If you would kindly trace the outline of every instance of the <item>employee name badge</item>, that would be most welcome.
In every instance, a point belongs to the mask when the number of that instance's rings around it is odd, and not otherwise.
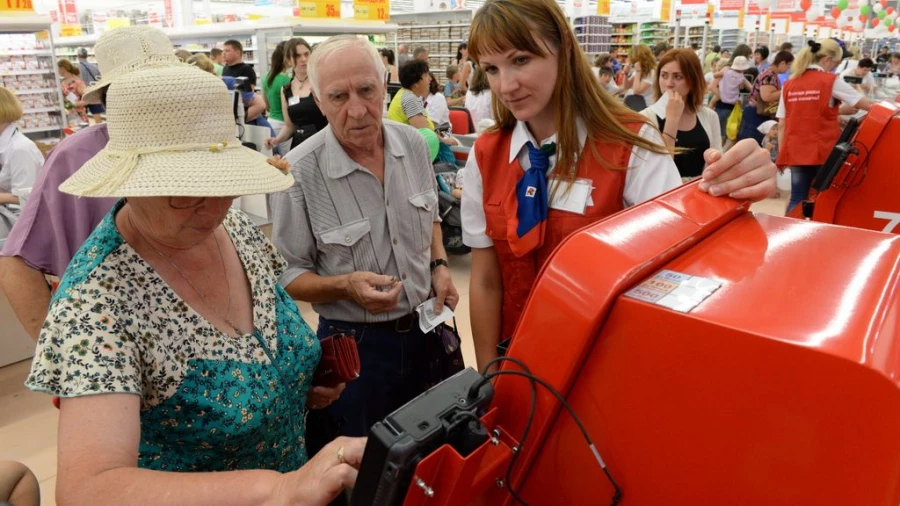
[[[300,97],[294,96],[292,96],[292,97],[288,99],[288,104],[289,106],[293,106],[298,104],[300,100]]]
[[[553,177],[548,182],[548,190],[551,196],[550,207],[552,209],[584,215],[587,207],[593,206],[591,194],[593,188],[591,179],[579,178],[575,180],[571,185],[566,184],[564,180]]]

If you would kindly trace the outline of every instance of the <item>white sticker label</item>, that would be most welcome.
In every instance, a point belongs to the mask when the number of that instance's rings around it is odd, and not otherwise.
[[[707,278],[689,275],[667,270],[663,270],[625,293],[625,296],[685,313],[690,312],[722,286],[722,282]]]

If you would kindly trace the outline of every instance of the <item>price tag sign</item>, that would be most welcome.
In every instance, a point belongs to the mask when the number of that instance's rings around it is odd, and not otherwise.
[[[671,12],[672,4],[671,0],[662,0],[661,5],[660,20],[664,22],[668,22],[671,18]]]
[[[33,13],[34,11],[32,0],[0,0],[0,15],[5,15],[11,13]]]
[[[610,12],[610,0],[598,0],[597,7],[597,14],[601,16],[609,16]]]
[[[354,19],[361,20],[388,21],[390,17],[389,10],[389,0],[354,0],[353,4],[354,8]]]
[[[340,0],[317,0],[313,1],[303,1],[299,2],[299,13],[300,17],[311,18],[321,18],[340,19],[341,15]]]
[[[128,18],[108,18],[106,21],[107,29],[112,30],[123,27],[131,26],[131,20]]]
[[[82,36],[82,29],[80,25],[61,25],[61,36],[63,37]]]

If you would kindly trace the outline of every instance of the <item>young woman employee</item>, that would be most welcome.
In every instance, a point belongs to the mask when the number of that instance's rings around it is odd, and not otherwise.
[[[496,356],[497,342],[512,335],[539,269],[553,250],[568,234],[627,207],[647,200],[682,184],[675,164],[657,129],[644,117],[624,107],[601,89],[561,10],[553,0],[488,0],[475,16],[470,29],[469,50],[474,61],[488,74],[497,126],[480,136],[468,161],[462,203],[464,242],[473,248],[471,288],[472,325],[479,368]],[[773,193],[775,169],[766,152],[749,141],[739,143],[725,155],[711,149],[705,155],[706,166],[700,188],[713,194],[742,199],[761,199]],[[574,202],[583,207],[574,213],[558,209],[573,204],[554,197],[551,185],[557,182],[564,187],[579,184],[592,186],[591,201]],[[507,228],[507,216],[518,219],[518,225]]]
[[[836,144],[841,132],[838,122],[840,104],[861,109],[868,110],[873,103],[832,72],[848,54],[834,39],[824,39],[819,41],[810,41],[799,53],[794,60],[790,79],[785,83],[776,115],[782,125],[778,132],[780,152],[776,162],[779,167],[790,167],[792,180],[791,196],[787,209],[788,213],[798,204],[807,199],[812,180]],[[853,110],[843,111],[852,115]]]

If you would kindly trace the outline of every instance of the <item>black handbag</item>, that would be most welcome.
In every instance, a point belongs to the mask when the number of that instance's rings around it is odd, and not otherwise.
[[[457,373],[465,368],[460,343],[460,338],[455,317],[452,326],[446,323],[440,325],[426,335],[427,342],[426,356],[428,361],[423,380],[425,389],[430,388]]]

